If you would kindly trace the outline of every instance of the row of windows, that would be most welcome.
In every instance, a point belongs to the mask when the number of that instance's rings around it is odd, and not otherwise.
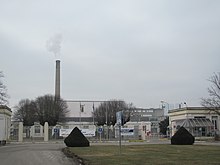
[[[218,129],[218,116],[212,116],[211,122],[213,123],[214,127],[214,129]],[[207,117],[205,116],[196,116],[193,118],[198,119],[203,119]]]
[[[133,112],[137,112],[141,113],[139,112],[148,113],[146,112],[150,113],[153,113],[155,111],[151,110],[133,110]]]

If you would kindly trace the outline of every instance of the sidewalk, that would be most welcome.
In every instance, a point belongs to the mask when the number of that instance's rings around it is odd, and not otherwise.
[[[220,146],[220,141],[215,141],[211,142],[207,141],[195,141],[195,143],[193,144],[198,145],[211,145]]]
[[[153,139],[142,141],[134,141],[122,140],[121,143],[123,145],[138,145],[155,144],[171,144],[171,143],[170,139],[162,138],[164,139]],[[17,142],[15,141],[7,142],[6,145],[9,144],[31,144],[29,143],[38,144],[64,144],[65,146],[64,140],[50,140],[46,142],[44,141],[29,141]],[[111,141],[90,141],[90,145],[119,145],[119,141],[118,140],[115,140]],[[213,145],[220,146],[220,141],[195,141],[194,145]]]

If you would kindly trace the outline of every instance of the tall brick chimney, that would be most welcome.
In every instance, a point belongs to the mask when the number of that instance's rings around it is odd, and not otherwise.
[[[60,98],[60,60],[56,60],[56,73],[55,77],[56,75],[55,80],[55,98]]]

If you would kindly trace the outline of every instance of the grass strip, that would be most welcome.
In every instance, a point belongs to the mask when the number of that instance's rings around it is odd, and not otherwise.
[[[219,157],[220,150],[220,146],[193,145],[180,145],[158,144],[148,144],[144,145],[132,145],[122,146],[121,155],[119,151],[119,146],[111,145],[105,146],[101,145],[86,147],[78,147],[68,148],[69,151],[83,160],[84,164],[95,165],[137,165],[160,164],[169,164],[173,165],[186,164],[188,165],[195,164],[205,165],[210,164],[220,164],[220,155]]]

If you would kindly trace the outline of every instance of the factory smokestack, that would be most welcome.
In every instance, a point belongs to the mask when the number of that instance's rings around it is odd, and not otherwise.
[[[60,59],[59,61],[60,55],[61,43],[62,39],[62,35],[61,34],[57,34],[53,36],[47,41],[46,46],[48,51],[53,53],[54,54],[56,59],[57,59],[56,61],[56,65],[55,82],[55,99],[59,99],[60,97]]]
[[[60,98],[60,60],[56,60],[56,70],[55,85],[55,98],[58,99]]]

